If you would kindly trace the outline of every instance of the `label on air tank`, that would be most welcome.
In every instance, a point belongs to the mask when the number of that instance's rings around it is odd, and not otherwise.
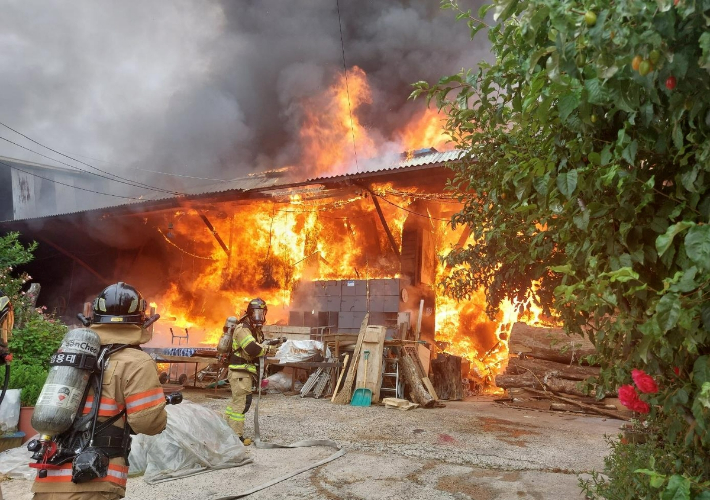
[[[76,389],[62,384],[46,384],[43,388],[41,393],[37,401],[36,406],[44,405],[65,408],[76,408],[81,400],[83,393]]]

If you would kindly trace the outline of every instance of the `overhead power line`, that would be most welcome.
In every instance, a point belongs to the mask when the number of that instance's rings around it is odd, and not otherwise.
[[[30,141],[40,146],[64,157],[98,171],[116,178],[114,179],[108,179],[118,182],[117,179],[130,182],[134,183],[134,187],[140,187],[146,189],[162,192],[175,195],[180,195],[185,194],[179,192],[160,188],[128,179],[108,172],[82,161],[60,152],[33,139],[0,121],[0,125],[12,131]],[[90,173],[78,167],[73,167],[79,170]]]
[[[2,140],[40,156],[69,167],[74,170],[97,176],[98,177],[135,187],[145,188],[141,185],[133,182],[128,182],[85,170],[70,164],[35,151],[12,141],[4,137],[0,136],[0,140]],[[173,193],[169,191],[160,190],[160,192],[169,193]]]
[[[171,176],[178,177],[200,180],[205,180],[219,182],[228,182],[233,179],[224,179],[210,178],[165,172],[137,167],[125,166],[121,166],[121,168],[125,168],[147,172]],[[76,156],[89,159],[89,160],[101,162],[111,166],[120,167],[114,163],[101,159],[90,157],[90,156],[72,153],[75,157]]]
[[[4,162],[0,160],[0,164],[4,165],[7,167],[41,179],[45,180],[61,185],[88,192],[125,199],[140,200],[140,198],[130,197],[118,195],[96,191],[81,187],[68,184],[35,174],[9,164]]]
[[[357,171],[359,171],[354,129],[354,126],[351,101],[349,92],[348,75],[346,62],[344,45],[340,10],[339,5],[339,0],[336,0],[336,4],[338,16],[340,36],[342,57],[345,76],[346,90],[350,120],[350,124],[354,155]]]

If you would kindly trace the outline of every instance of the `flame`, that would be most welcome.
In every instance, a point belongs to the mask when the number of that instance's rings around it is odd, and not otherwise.
[[[324,94],[305,102],[304,120],[300,133],[302,148],[301,164],[314,174],[327,173],[333,175],[345,173],[354,161],[354,150],[364,158],[374,157],[377,153],[374,142],[358,119],[357,112],[361,105],[372,103],[371,96],[365,72],[356,65],[346,73],[339,74],[334,84]]]
[[[425,108],[423,112],[408,123],[405,128],[399,131],[398,135],[399,141],[407,152],[426,147],[433,147],[440,151],[452,148],[448,144],[449,139],[444,130],[444,117],[434,109],[430,108]]]

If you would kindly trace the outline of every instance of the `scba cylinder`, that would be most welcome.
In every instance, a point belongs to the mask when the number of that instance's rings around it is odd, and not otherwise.
[[[231,351],[232,347],[234,329],[237,323],[237,318],[233,316],[226,319],[223,329],[223,333],[218,343],[217,347],[217,351],[222,354],[227,354]]]
[[[78,328],[67,332],[58,351],[51,357],[49,373],[35,406],[31,421],[32,427],[45,439],[49,438],[69,429],[73,422],[87,386],[94,364],[89,366],[90,356],[95,359],[99,353],[101,342],[97,333],[87,328]]]

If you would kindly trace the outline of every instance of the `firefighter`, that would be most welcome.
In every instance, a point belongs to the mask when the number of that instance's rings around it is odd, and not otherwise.
[[[83,411],[86,415],[94,404],[99,404],[99,423],[120,415],[108,428],[95,436],[94,446],[102,449],[110,458],[106,477],[76,483],[72,482],[72,461],[61,466],[57,469],[49,468],[41,478],[39,472],[32,488],[36,500],[60,500],[119,499],[125,496],[128,473],[128,455],[130,451],[130,434],[141,434],[154,435],[164,431],[167,422],[166,401],[158,376],[157,366],[151,357],[140,349],[139,345],[148,342],[153,335],[146,326],[157,319],[157,315],[147,320],[145,315],[146,303],[135,288],[120,281],[104,289],[95,300],[90,325],[99,336],[102,347],[129,345],[110,355],[108,364],[104,372],[102,390],[99,398],[90,390]],[[86,325],[88,320],[79,315]]]
[[[247,446],[251,444],[251,439],[243,437],[245,415],[251,406],[253,381],[257,376],[257,366],[258,358],[262,356],[273,355],[278,345],[268,345],[264,340],[262,329],[267,314],[267,303],[259,297],[249,301],[245,317],[234,327],[232,346],[232,353],[229,358],[229,369],[228,380],[231,386],[232,396],[231,404],[226,407],[225,418],[230,426],[240,439]]]

